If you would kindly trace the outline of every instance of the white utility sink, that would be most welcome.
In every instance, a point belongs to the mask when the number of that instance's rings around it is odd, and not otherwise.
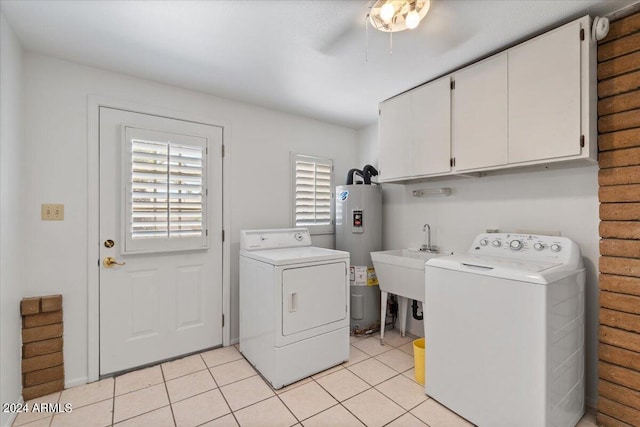
[[[425,295],[425,263],[432,258],[451,254],[451,252],[443,251],[436,253],[422,252],[417,249],[396,249],[370,253],[373,262],[381,293],[381,322],[385,321],[387,293],[392,293],[399,297],[399,314],[401,335],[405,335],[408,301],[414,299],[424,303]],[[381,342],[384,335],[384,327],[381,327]]]
[[[423,302],[425,295],[425,264],[427,260],[438,256],[447,255],[451,253],[435,253],[421,252],[416,249],[397,249],[377,252],[371,252],[371,256],[379,283],[380,290]]]

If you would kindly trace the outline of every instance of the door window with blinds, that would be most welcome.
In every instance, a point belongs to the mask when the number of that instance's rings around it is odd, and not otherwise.
[[[333,161],[328,159],[297,154],[292,154],[292,181],[294,206],[293,207],[293,225],[297,227],[307,227],[312,234],[324,234],[333,233],[334,216],[333,183]]]
[[[202,249],[207,247],[207,138],[123,126],[124,139],[123,162],[123,239],[125,246],[123,253],[144,253]]]

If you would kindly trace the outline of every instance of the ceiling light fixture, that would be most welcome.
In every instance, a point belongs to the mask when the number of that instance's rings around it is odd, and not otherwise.
[[[402,31],[409,29],[415,29],[426,15],[430,7],[431,0],[377,0],[373,5],[368,16],[371,25],[377,30],[390,33]]]
[[[431,0],[377,0],[371,7],[369,12],[367,18],[371,25],[377,30],[389,33],[389,38],[390,42],[389,49],[389,53],[392,53],[393,42],[392,33],[417,28],[421,21],[426,15],[430,8]],[[367,47],[365,51],[365,62],[368,62],[368,24],[365,28],[367,43]]]

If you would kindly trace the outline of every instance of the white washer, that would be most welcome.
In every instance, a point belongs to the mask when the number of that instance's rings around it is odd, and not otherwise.
[[[584,413],[584,295],[585,271],[578,246],[569,239],[560,237],[502,233],[478,235],[467,253],[429,259],[425,268],[426,288],[424,316],[426,348],[426,394],[477,425],[494,427],[509,426],[575,426]]]
[[[239,284],[240,324],[240,351],[276,389],[299,380],[346,361],[349,357],[349,252],[312,247],[310,235],[306,228],[241,231],[240,270]]]

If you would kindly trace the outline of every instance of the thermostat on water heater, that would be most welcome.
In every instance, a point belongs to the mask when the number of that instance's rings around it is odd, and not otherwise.
[[[352,213],[352,232],[355,233],[363,233],[364,231],[364,225],[363,210],[359,209],[360,210],[353,210]]]

